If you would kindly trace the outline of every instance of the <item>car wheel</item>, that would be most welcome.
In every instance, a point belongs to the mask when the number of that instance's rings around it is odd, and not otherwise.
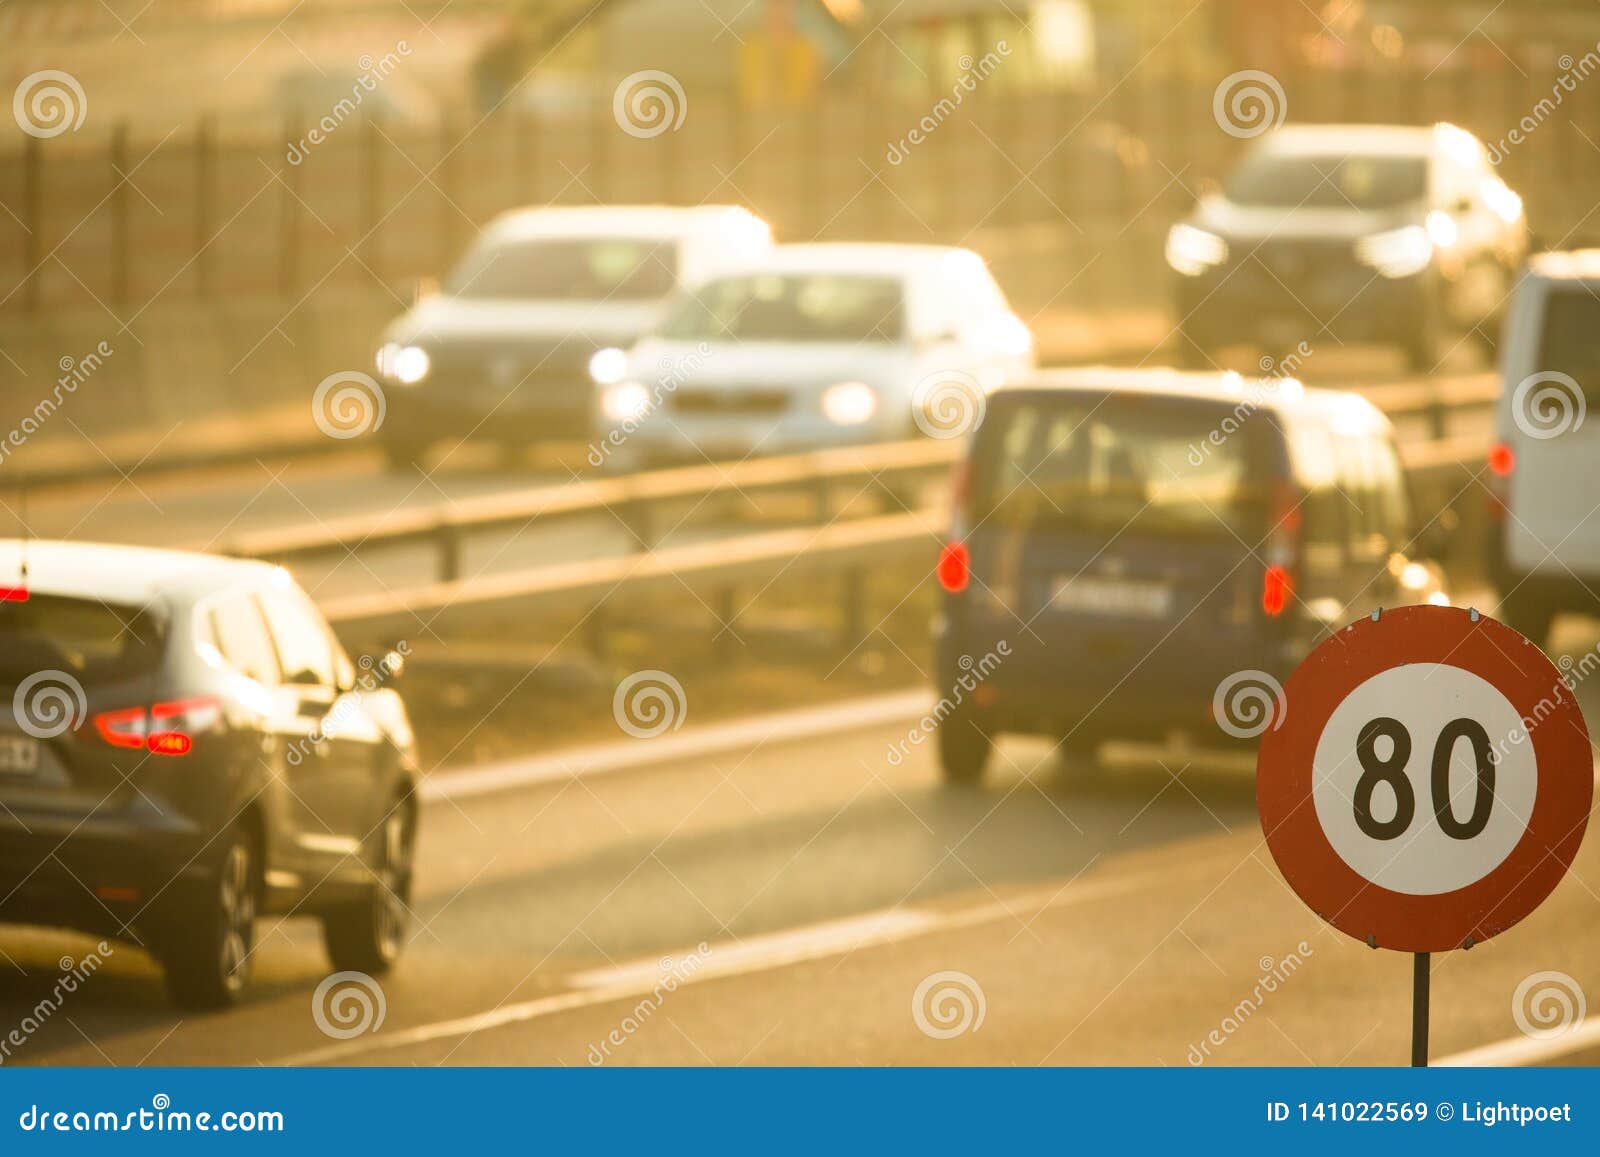
[[[951,786],[973,786],[981,781],[993,746],[992,737],[978,725],[977,721],[966,715],[953,715],[944,721],[937,733],[938,758],[944,783]]]
[[[1415,373],[1427,373],[1433,371],[1440,361],[1441,327],[1439,319],[1440,306],[1437,301],[1430,299],[1412,332],[1400,343],[1408,368]]]
[[[254,926],[259,904],[260,886],[259,855],[254,838],[237,825],[226,834],[217,870],[183,931],[173,933],[158,953],[164,966],[166,987],[174,1003],[183,1008],[199,1010],[226,1008],[235,1002],[246,984],[254,945]]]
[[[373,878],[360,899],[333,907],[322,916],[325,948],[335,970],[379,974],[391,968],[403,950],[411,909],[415,824],[410,804],[397,799],[377,831],[368,842],[367,864]]]

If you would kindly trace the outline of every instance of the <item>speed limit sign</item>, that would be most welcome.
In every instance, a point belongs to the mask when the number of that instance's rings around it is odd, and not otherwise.
[[[1474,610],[1416,605],[1378,613],[1338,632],[1316,648],[1284,684],[1281,725],[1262,736],[1257,765],[1257,804],[1268,847],[1289,885],[1324,920],[1371,946],[1419,953],[1468,948],[1514,925],[1541,904],[1567,871],[1582,841],[1593,796],[1592,756],[1583,716],[1560,671],[1527,638]]]

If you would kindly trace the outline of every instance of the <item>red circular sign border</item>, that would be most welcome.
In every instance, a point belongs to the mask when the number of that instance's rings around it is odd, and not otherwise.
[[[1383,612],[1377,621],[1366,617],[1323,642],[1299,665],[1286,684],[1280,724],[1262,736],[1257,759],[1257,809],[1268,847],[1289,885],[1315,912],[1341,931],[1373,946],[1412,952],[1444,951],[1481,942],[1509,928],[1534,910],[1564,876],[1582,842],[1593,800],[1593,757],[1582,712],[1555,665],[1532,642],[1495,620],[1457,608],[1412,605]],[[1526,721],[1540,701],[1554,700],[1555,710],[1529,731],[1541,773],[1529,827],[1503,862],[1485,876],[1454,892],[1414,896],[1382,888],[1356,873],[1332,847],[1318,822],[1312,797],[1312,770],[1316,745],[1333,710],[1357,687],[1383,670],[1411,663],[1444,663],[1474,673],[1496,687]],[[1564,771],[1575,764],[1581,775]]]

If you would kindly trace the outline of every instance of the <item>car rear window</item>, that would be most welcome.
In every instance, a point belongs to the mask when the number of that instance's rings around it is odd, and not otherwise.
[[[27,601],[0,603],[0,679],[15,681],[44,670],[62,670],[87,683],[106,682],[133,677],[153,669],[160,661],[166,641],[165,617],[152,608],[33,593]]]
[[[1110,536],[1125,533],[1253,541],[1263,513],[1266,489],[1256,483],[1263,438],[1234,408],[1186,399],[1082,396],[1069,399],[1026,400],[991,408],[980,435],[974,510],[979,524],[1011,528],[1093,532]]]
[[[677,278],[677,243],[652,239],[585,238],[483,244],[473,250],[449,277],[444,291],[451,296],[472,299],[506,299],[622,302],[663,299],[675,289]]]
[[[1600,345],[1595,335],[1600,332],[1600,299],[1586,289],[1564,289],[1551,292],[1547,300],[1538,366],[1539,370],[1565,374],[1574,379],[1583,391],[1587,405],[1600,404]]]

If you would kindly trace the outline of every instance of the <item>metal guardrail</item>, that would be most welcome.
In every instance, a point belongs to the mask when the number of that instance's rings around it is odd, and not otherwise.
[[[738,587],[769,583],[783,575],[839,578],[840,636],[853,642],[863,635],[867,617],[866,577],[873,568],[906,561],[921,561],[931,572],[948,525],[936,511],[921,510],[900,514],[765,532],[640,554],[546,566],[473,578],[435,582],[412,589],[341,598],[322,604],[324,612],[339,633],[352,643],[385,642],[419,632],[442,633],[473,626],[493,628],[518,615],[575,615],[596,651],[601,651],[609,597],[624,589],[632,599],[663,591],[691,593],[727,623],[735,617],[734,593]],[[1438,500],[1441,509],[1472,493],[1473,479],[1481,472],[1484,452],[1479,439],[1461,438],[1414,445],[1402,453],[1413,491]],[[1478,503],[1469,502],[1458,522],[1456,543],[1471,542],[1479,532]]]
[[[947,469],[959,455],[958,441],[916,440],[834,449],[720,465],[668,469],[597,481],[580,481],[515,490],[375,515],[365,514],[323,522],[318,525],[243,534],[224,544],[223,553],[287,564],[379,548],[431,543],[436,553],[435,580],[443,584],[461,579],[465,540],[471,535],[611,511],[633,532],[636,553],[652,552],[659,541],[660,513],[667,505],[725,494],[751,494],[783,491],[809,493],[819,524],[828,520],[832,500],[845,484],[888,486]],[[1450,415],[1493,403],[1500,393],[1495,375],[1486,375],[1370,387],[1361,392],[1391,416],[1428,414],[1434,438],[1447,437]]]

